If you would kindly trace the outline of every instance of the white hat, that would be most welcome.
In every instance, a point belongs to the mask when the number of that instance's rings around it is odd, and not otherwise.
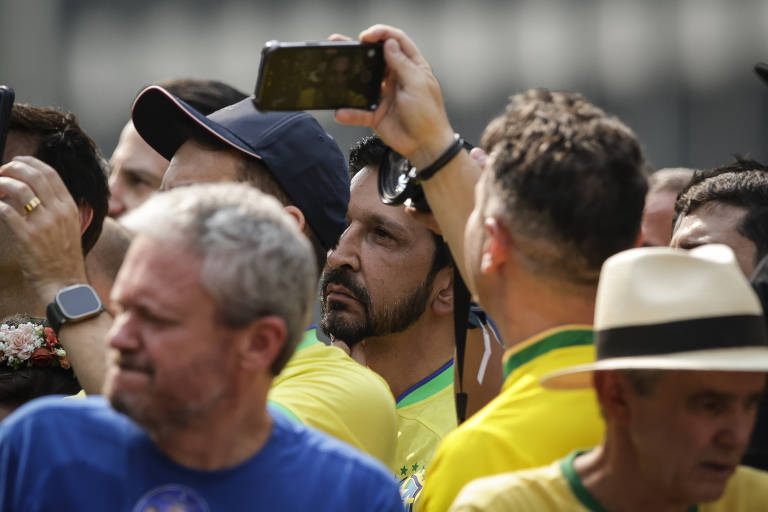
[[[657,247],[632,249],[612,256],[603,265],[597,292],[594,327],[597,358],[595,363],[575,366],[547,374],[540,379],[545,387],[565,389],[591,387],[591,372],[599,370],[632,369],[704,370],[719,371],[768,371],[768,338],[760,302],[738,265],[731,249],[725,245],[713,244],[690,250]]]

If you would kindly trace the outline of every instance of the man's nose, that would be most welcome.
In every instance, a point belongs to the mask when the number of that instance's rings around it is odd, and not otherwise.
[[[108,215],[114,218],[116,218],[123,214],[126,210],[125,206],[121,200],[114,195],[109,197],[108,206]]]
[[[740,409],[736,411],[725,420],[716,438],[718,445],[724,448],[733,449],[745,451],[750,441],[756,417],[754,409]]]
[[[131,313],[123,311],[115,317],[112,325],[107,334],[107,342],[110,347],[122,351],[132,351],[137,349],[141,345],[131,318]]]
[[[327,263],[330,268],[341,268],[346,267],[353,271],[357,271],[360,267],[359,248],[359,229],[351,224],[342,234],[339,239],[337,245],[328,252]]]

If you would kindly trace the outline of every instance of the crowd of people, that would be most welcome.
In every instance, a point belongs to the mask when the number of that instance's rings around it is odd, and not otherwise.
[[[449,122],[438,81],[411,38],[394,27],[376,25],[359,34],[362,42],[382,42],[388,67],[376,110],[340,109],[335,121],[373,129],[345,154],[314,118],[306,112],[260,112],[249,96],[221,82],[186,79],[164,81],[141,90],[108,163],[71,114],[54,108],[15,104],[0,172],[0,429],[0,511],[92,510],[161,511],[258,510],[443,511],[762,511],[768,507],[768,408],[763,398],[768,368],[768,333],[763,308],[768,296],[768,167],[746,157],[710,170],[650,169],[633,130],[577,93],[534,89],[512,95],[503,113],[487,124],[478,147],[469,150]],[[413,169],[431,210],[386,204],[379,199],[378,177],[393,155]],[[462,317],[461,280],[479,305]]]

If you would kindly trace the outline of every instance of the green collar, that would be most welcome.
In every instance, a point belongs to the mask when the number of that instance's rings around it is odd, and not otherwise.
[[[585,328],[581,329],[568,328],[554,331],[548,331],[544,333],[540,339],[532,338],[523,343],[524,347],[516,351],[513,347],[508,354],[509,354],[504,363],[504,374],[505,380],[512,372],[542,355],[557,349],[574,346],[593,345],[593,330]]]
[[[299,351],[304,349],[321,342],[317,338],[316,331],[317,327],[315,325],[311,325],[305,332],[300,342],[294,351]]]
[[[571,490],[581,504],[591,512],[608,512],[583,484],[575,470],[573,463],[576,457],[586,452],[584,451],[574,451],[571,454],[560,460],[560,468],[563,475],[568,483]],[[687,512],[698,512],[698,505],[693,505],[688,508]]]
[[[423,400],[433,395],[448,386],[453,386],[454,375],[453,366],[453,359],[431,374],[407,389],[396,399],[396,408],[401,408]]]

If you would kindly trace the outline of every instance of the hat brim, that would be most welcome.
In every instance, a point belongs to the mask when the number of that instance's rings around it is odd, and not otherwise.
[[[132,121],[138,133],[150,146],[167,160],[171,160],[174,154],[195,130],[210,134],[224,143],[257,159],[262,158],[228,129],[207,117],[160,86],[150,86],[145,89],[137,96],[132,107]]]
[[[592,373],[596,371],[631,369],[646,370],[716,371],[737,372],[768,372],[768,347],[740,347],[732,348],[692,351],[637,357],[610,358],[597,361],[593,363],[573,366],[544,375],[540,380],[542,386],[551,389],[580,389],[592,387]]]

